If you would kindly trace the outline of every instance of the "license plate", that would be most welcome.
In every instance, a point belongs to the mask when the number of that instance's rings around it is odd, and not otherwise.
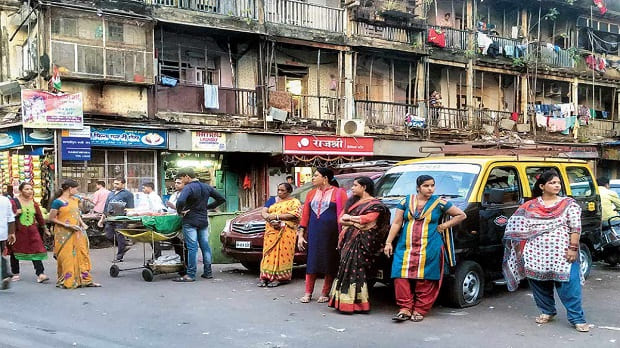
[[[236,241],[236,248],[241,249],[250,249],[251,247],[251,242],[249,241]]]

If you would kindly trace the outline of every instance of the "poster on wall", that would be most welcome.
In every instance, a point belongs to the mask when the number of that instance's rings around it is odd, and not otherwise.
[[[21,92],[22,108],[22,119],[24,128],[52,129],[83,129],[83,106],[81,93],[71,94],[56,94],[44,91],[23,89]]]
[[[197,151],[211,151],[215,152],[220,151],[226,151],[226,133],[215,132],[193,131],[192,134],[192,150]]]
[[[130,129],[106,128],[91,127],[91,146],[110,147],[139,148],[155,148],[166,149],[168,145],[167,136],[167,132],[164,130],[146,130],[148,131]]]
[[[91,149],[90,126],[86,126],[81,130],[63,130],[61,134],[61,152],[63,160],[74,161],[86,161],[91,159]]]
[[[22,133],[19,127],[11,127],[13,128],[4,129],[0,130],[0,149],[6,149],[15,147],[23,145]]]

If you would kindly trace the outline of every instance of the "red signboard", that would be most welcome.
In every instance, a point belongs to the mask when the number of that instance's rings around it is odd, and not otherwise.
[[[291,154],[327,155],[344,155],[373,156],[374,139],[366,137],[349,137],[327,136],[297,135],[286,135],[284,138],[284,154]]]

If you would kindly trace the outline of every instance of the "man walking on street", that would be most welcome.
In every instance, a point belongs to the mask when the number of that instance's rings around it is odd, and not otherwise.
[[[103,219],[107,216],[111,216],[126,215],[126,209],[130,209],[134,208],[134,198],[132,193],[125,189],[125,184],[126,182],[124,178],[116,178],[113,182],[113,191],[109,194],[105,204]],[[107,222],[105,225],[105,233],[107,238],[113,241],[116,236],[117,250],[117,254],[114,262],[122,262],[125,254],[131,248],[125,244],[127,243],[125,237],[117,231],[123,225],[113,222]]]
[[[1,280],[0,289],[4,290],[9,288],[11,279],[11,275],[8,270],[8,262],[2,254],[6,247],[6,242],[10,245],[14,244],[16,240],[15,231],[15,226],[14,222],[15,218],[10,200],[6,196],[0,195],[0,246]]]
[[[173,279],[178,282],[191,282],[195,281],[197,266],[197,250],[199,246],[202,252],[204,265],[202,277],[208,279],[212,278],[211,259],[211,252],[208,240],[208,209],[214,209],[226,201],[224,197],[212,187],[200,182],[196,177],[194,170],[191,168],[184,168],[179,170],[177,177],[182,181],[185,186],[181,192],[177,200],[176,205],[177,212],[182,216],[182,229],[188,251],[187,266],[187,275]],[[210,197],[214,198],[214,202],[208,203]]]

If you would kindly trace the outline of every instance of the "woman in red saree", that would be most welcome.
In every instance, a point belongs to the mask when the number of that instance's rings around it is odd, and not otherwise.
[[[329,296],[329,306],[335,308],[344,313],[365,312],[370,311],[369,294],[367,280],[371,274],[375,259],[383,250],[383,242],[389,228],[390,216],[389,209],[373,196],[374,192],[374,183],[369,177],[359,177],[354,180],[352,189],[353,196],[348,200],[340,220],[343,227],[340,233],[338,247],[340,254],[340,260],[338,272],[331,289]]]

